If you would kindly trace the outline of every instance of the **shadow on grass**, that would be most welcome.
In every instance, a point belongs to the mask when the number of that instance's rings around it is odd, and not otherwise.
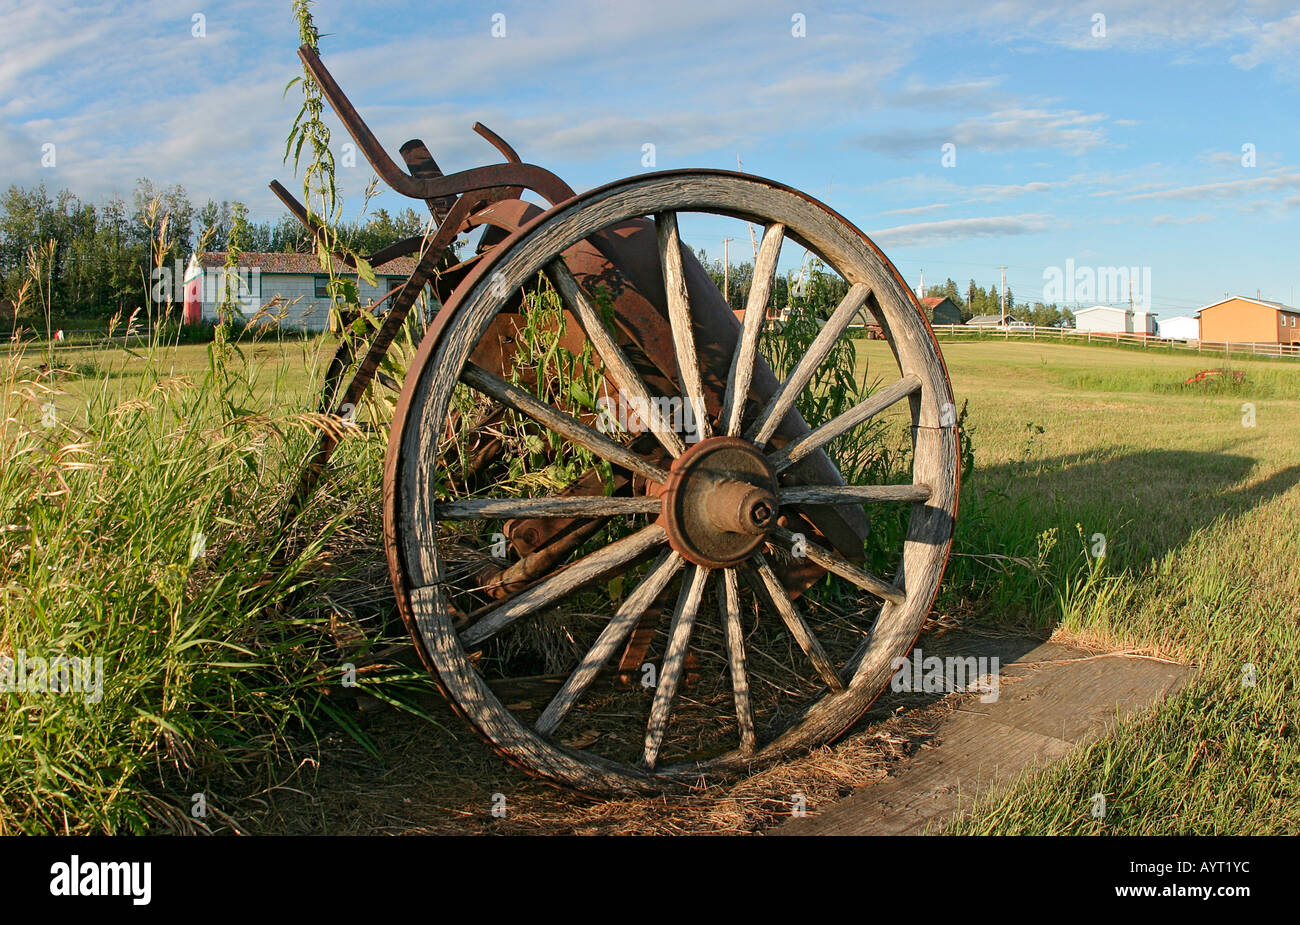
[[[1300,465],[1290,465],[1258,481],[1247,482],[1262,460],[1240,452],[1172,450],[1151,450],[1131,453],[1077,454],[1025,460],[978,470],[965,488],[947,580],[947,604],[966,600],[991,618],[1049,630],[1055,625],[1054,594],[1062,579],[1078,574],[1102,553],[1108,574],[1142,574],[1156,561],[1185,545],[1196,533],[1222,521],[1237,519],[1300,484]]]
[[[1049,637],[1059,620],[1054,598],[1058,581],[1086,569],[1098,534],[1106,539],[1106,572],[1141,575],[1151,562],[1183,547],[1196,532],[1220,522],[1237,519],[1300,484],[1300,465],[1288,466],[1259,481],[1244,484],[1260,461],[1247,454],[1215,451],[1157,450],[1117,454],[1073,454],[1006,464],[978,471],[966,487],[944,593],[935,611],[944,615],[975,611],[979,619],[951,629],[943,618],[929,625],[916,645],[926,656],[997,657],[1004,666],[1026,655]],[[936,704],[946,693],[896,692],[887,689],[853,728],[862,729],[902,708],[920,711]]]

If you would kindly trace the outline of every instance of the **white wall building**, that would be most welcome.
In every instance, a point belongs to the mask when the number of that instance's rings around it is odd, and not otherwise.
[[[1097,305],[1089,308],[1079,310],[1074,313],[1076,330],[1109,333],[1123,333],[1154,334],[1158,328],[1154,313],[1104,305]]]
[[[1192,341],[1199,340],[1200,323],[1198,318],[1191,316],[1180,316],[1162,320],[1159,324],[1159,336],[1176,340],[1188,340]]]
[[[268,314],[276,316],[283,312],[283,327],[319,330],[327,328],[330,303],[326,289],[329,277],[314,254],[245,252],[239,255],[235,276],[240,311],[248,320],[265,307]],[[375,287],[357,278],[355,272],[342,265],[336,267],[335,274],[356,282],[361,305],[377,300],[406,280],[415,267],[415,258],[403,257],[374,268],[379,286]],[[227,255],[223,252],[204,253],[200,259],[204,274],[201,298],[202,320],[214,322],[219,319],[218,309],[223,300],[223,273]]]

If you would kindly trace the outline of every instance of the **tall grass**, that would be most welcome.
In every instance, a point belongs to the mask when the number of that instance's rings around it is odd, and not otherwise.
[[[317,428],[333,424],[320,416],[271,409],[294,406],[284,388],[295,351],[280,349],[271,368],[252,362],[232,343],[210,345],[207,368],[196,376],[176,375],[168,368],[174,353],[156,341],[142,355],[114,354],[132,363],[132,374],[66,381],[16,349],[0,363],[0,656],[102,658],[103,697],[35,690],[0,692],[0,832],[67,833],[205,829],[224,816],[215,793],[204,795],[212,815],[191,815],[192,796],[226,774],[262,765],[287,749],[296,731],[309,731],[338,668],[317,608],[330,584],[323,551],[349,515],[347,505],[318,506],[286,530],[277,519],[289,481]]]
[[[1242,396],[1248,398],[1283,399],[1300,399],[1300,379],[1296,370],[1283,367],[1266,368],[1256,363],[1245,369],[1220,361],[1217,365],[1211,360],[1179,363],[1177,367],[1140,368],[1119,364],[1119,368],[1065,371],[1053,377],[1062,385],[1073,390],[1104,392],[1144,392],[1193,396]],[[1199,382],[1186,382],[1198,373],[1208,369],[1234,370],[1243,374],[1240,381],[1227,374],[1208,378]]]

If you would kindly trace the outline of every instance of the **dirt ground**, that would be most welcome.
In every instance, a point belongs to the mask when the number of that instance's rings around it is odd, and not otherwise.
[[[905,756],[934,745],[942,718],[973,695],[885,692],[853,729],[837,743],[763,769],[744,779],[713,782],[679,793],[648,797],[601,798],[578,793],[529,777],[497,756],[443,702],[426,704],[437,725],[388,706],[366,712],[362,721],[375,746],[374,755],[343,733],[333,734],[290,778],[266,789],[256,801],[264,807],[230,827],[242,832],[274,834],[751,834],[778,825],[801,811],[813,814],[863,785],[880,780]],[[945,627],[931,627],[920,640],[927,649],[941,651],[968,631],[948,634]]]

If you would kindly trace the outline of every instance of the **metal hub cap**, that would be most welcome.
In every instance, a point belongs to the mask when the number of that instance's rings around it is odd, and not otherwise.
[[[741,563],[760,547],[777,518],[776,479],[772,469],[757,446],[741,438],[719,436],[700,441],[674,460],[665,487],[661,519],[672,547],[690,562],[710,568],[725,568]]]

